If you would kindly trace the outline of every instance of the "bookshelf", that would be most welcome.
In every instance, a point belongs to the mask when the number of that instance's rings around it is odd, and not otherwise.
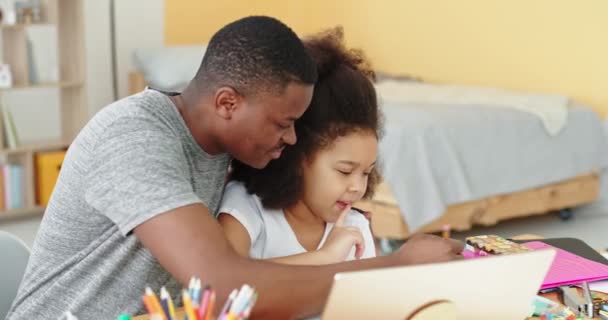
[[[0,92],[5,90],[5,92],[19,90],[35,89],[44,88],[71,88],[81,86],[82,84],[81,82],[77,82],[63,81],[65,82],[47,83],[39,83],[26,85],[20,84],[16,84],[9,88],[0,88]]]
[[[35,159],[37,154],[41,152],[66,150],[88,118],[84,81],[85,77],[83,0],[41,0],[41,21],[27,24],[21,23],[10,25],[0,24],[0,41],[2,41],[2,49],[0,62],[10,65],[13,83],[10,88],[0,88],[0,108],[8,107],[3,97],[18,92],[36,101],[36,95],[51,91],[57,96],[58,106],[55,116],[59,123],[59,135],[33,141],[24,141],[10,148],[7,142],[5,120],[0,121],[0,158],[3,164],[15,164],[23,167],[23,207],[12,209],[0,208],[0,222],[41,215],[45,208],[36,202],[36,180]],[[31,79],[32,55],[31,48],[33,40],[28,40],[28,29],[41,27],[53,29],[56,34],[55,46],[56,50],[56,81],[35,81]],[[47,107],[41,97],[39,105],[32,107],[43,109]]]
[[[33,217],[41,215],[44,211],[45,207],[41,206],[36,206],[32,207],[28,207],[20,209],[4,210],[2,214],[0,214],[0,223],[7,221],[22,219]]]

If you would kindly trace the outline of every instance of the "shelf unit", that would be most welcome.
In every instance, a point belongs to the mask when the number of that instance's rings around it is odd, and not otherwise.
[[[0,223],[4,221],[40,215],[44,212],[44,207],[36,204],[34,159],[37,152],[61,150],[66,150],[88,118],[86,102],[84,81],[85,77],[83,0],[42,0],[43,22],[39,23],[10,25],[0,25],[0,35],[2,43],[2,58],[0,62],[9,64],[13,78],[13,88],[0,88],[0,107],[4,107],[2,97],[5,94],[21,90],[27,90],[27,95],[33,97],[41,89],[49,89],[56,90],[59,101],[60,137],[18,145],[16,148],[9,149],[4,142],[4,122],[0,120],[0,157],[7,163],[14,163],[22,165],[24,169],[25,199],[25,207],[11,210],[0,210]],[[39,26],[56,28],[57,38],[57,53],[58,81],[49,83],[32,83],[29,78],[28,48],[27,29]],[[41,103],[40,108],[46,107]]]

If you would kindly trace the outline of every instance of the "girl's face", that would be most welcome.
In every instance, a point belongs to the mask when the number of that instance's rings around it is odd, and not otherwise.
[[[331,145],[316,152],[313,158],[303,163],[303,177],[304,187],[302,200],[312,213],[327,222],[335,222],[342,211],[363,197],[367,189],[368,177],[375,165],[378,149],[378,142],[374,133],[370,131],[356,131],[335,139]]]

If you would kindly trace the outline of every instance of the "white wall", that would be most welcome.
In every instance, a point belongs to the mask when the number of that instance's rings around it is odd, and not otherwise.
[[[85,42],[85,53],[87,100],[88,109],[91,116],[100,109],[114,100],[112,80],[111,48],[110,25],[110,0],[84,0],[84,14],[85,28],[84,32]]]
[[[132,53],[135,48],[144,47],[161,47],[164,43],[164,0],[114,0],[116,61],[118,98],[128,96],[128,73],[134,69],[132,63]],[[114,100],[112,63],[111,56],[112,51],[111,34],[110,0],[85,0],[85,30],[88,100],[91,115]]]
[[[128,95],[128,72],[134,70],[132,63],[132,53],[135,48],[140,48],[147,47],[151,48],[162,47],[164,44],[164,0],[115,0],[116,35],[117,49],[117,57],[119,97],[123,97]]]

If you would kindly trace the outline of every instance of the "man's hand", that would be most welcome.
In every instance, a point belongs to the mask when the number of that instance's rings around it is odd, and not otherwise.
[[[462,258],[461,254],[464,248],[464,243],[454,239],[445,239],[437,236],[426,234],[417,234],[408,239],[408,241],[392,255],[402,264],[409,264],[407,265],[441,262],[456,260]]]

